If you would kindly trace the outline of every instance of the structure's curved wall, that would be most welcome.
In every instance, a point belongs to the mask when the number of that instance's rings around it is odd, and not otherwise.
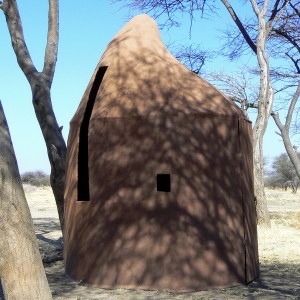
[[[152,289],[187,290],[249,282],[258,276],[258,259],[252,172],[251,125],[237,108],[218,91],[200,78],[188,71],[174,59],[167,56],[165,61],[161,54],[162,66],[167,60],[173,62],[174,76],[164,78],[162,74],[149,74],[150,81],[140,75],[145,72],[130,73],[131,69],[119,69],[119,80],[115,66],[124,66],[116,52],[115,44],[118,39],[118,53],[122,53],[123,43],[132,33],[132,24],[125,26],[108,47],[98,66],[108,66],[96,97],[88,129],[88,175],[89,201],[78,198],[78,187],[81,183],[78,176],[80,162],[79,147],[81,126],[96,76],[97,69],[71,123],[68,146],[65,198],[65,213],[64,252],[66,271],[77,280],[82,280],[104,287],[136,287]],[[157,174],[170,174],[170,192],[157,191]],[[135,29],[148,23],[155,29],[154,23],[145,15],[132,20]],[[157,53],[166,53],[160,42],[151,45]],[[132,87],[126,80],[126,72],[136,75],[136,81],[132,77],[129,82],[136,82]],[[154,63],[153,70],[157,71],[156,56],[146,58]],[[140,36],[141,45],[147,45]]]

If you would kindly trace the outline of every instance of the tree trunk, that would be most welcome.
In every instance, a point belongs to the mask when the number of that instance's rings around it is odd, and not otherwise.
[[[48,156],[51,167],[51,173],[50,177],[51,185],[55,198],[62,231],[64,227],[64,186],[66,155],[66,145],[61,132],[62,128],[60,128],[56,120],[51,101],[50,88],[44,79],[42,74],[39,74],[35,80],[32,80],[31,84],[34,109],[46,144]]]
[[[259,224],[263,224],[269,227],[270,225],[270,221],[264,189],[264,176],[263,153],[263,138],[271,111],[273,106],[274,94],[272,86],[270,82],[269,63],[267,56],[265,54],[265,45],[270,32],[269,25],[266,21],[266,13],[268,8],[269,0],[260,1],[260,8],[255,0],[250,0],[253,10],[257,17],[258,23],[258,31],[257,44],[255,45],[252,39],[249,35],[246,28],[239,19],[228,0],[221,0],[247,43],[257,57],[260,70],[260,86],[258,104],[258,115],[253,130],[253,144],[254,180],[254,191],[257,203],[257,220]]]
[[[58,47],[58,23],[59,17],[58,0],[49,0],[48,26],[47,43],[45,51],[44,67],[42,72],[38,72],[33,63],[25,41],[22,24],[16,0],[5,0],[0,2],[0,8],[4,11],[8,28],[9,30],[13,49],[14,49],[17,59],[19,65],[26,77],[31,87],[34,108],[46,145],[51,168],[51,172],[50,179],[52,188],[56,202],[62,231],[64,224],[64,183],[66,151],[66,146],[61,132],[61,128],[58,126],[52,106],[51,101],[50,91],[53,79],[56,64]]]
[[[257,14],[258,22],[257,55],[258,62],[260,69],[260,86],[258,104],[258,115],[253,129],[254,149],[254,190],[257,202],[257,216],[258,224],[264,225],[268,227],[271,225],[264,188],[264,176],[263,153],[263,137],[265,133],[269,117],[271,113],[274,99],[274,92],[270,81],[269,66],[269,61],[267,55],[266,57],[265,48],[268,34],[268,27],[266,20],[267,0],[264,4],[264,6],[260,11],[255,1],[251,1],[255,12]]]
[[[264,225],[270,228],[270,220],[266,196],[264,190],[264,172],[263,157],[263,153],[262,149],[263,145],[264,126],[264,122],[257,124],[259,122],[256,122],[254,127],[253,134],[253,148],[254,170],[254,192],[256,199],[257,203],[256,207],[257,215],[257,221],[259,225]]]
[[[37,243],[32,220],[21,182],[18,168],[7,124],[1,103],[0,101],[0,205],[0,277],[4,295],[6,299],[52,299],[51,293],[49,287],[43,266]]]
[[[278,113],[273,113],[271,114],[276,124],[280,131],[280,136],[282,137],[286,151],[293,165],[297,175],[300,180],[300,159],[298,155],[297,151],[294,150],[290,138],[289,129],[290,131],[290,126],[295,107],[300,95],[300,82],[299,80],[298,85],[298,86],[291,100],[285,124],[282,124],[279,117]]]

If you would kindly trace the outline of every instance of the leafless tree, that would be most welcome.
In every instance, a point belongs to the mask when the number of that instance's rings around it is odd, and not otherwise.
[[[292,123],[292,119],[295,114],[296,106],[299,96],[300,91],[299,82],[300,68],[299,64],[300,60],[300,24],[299,1],[277,1],[272,2],[268,11],[267,16],[269,27],[268,29],[269,35],[265,56],[267,53],[273,60],[273,64],[276,60],[281,59],[281,64],[283,60],[285,65],[277,66],[269,65],[269,81],[272,81],[277,98],[285,98],[284,104],[277,104],[277,107],[288,106],[288,110],[284,124],[281,122],[278,111],[273,110],[271,114],[280,132],[278,134],[282,137],[285,147],[290,159],[293,164],[297,174],[300,175],[300,162],[298,154],[294,151],[290,136],[290,130]],[[241,54],[247,45],[241,38],[239,31],[235,31],[231,28],[227,32],[228,45],[229,53],[227,53],[231,59]],[[252,20],[248,20],[247,25],[250,36],[255,37],[257,34],[255,30],[255,24]],[[240,41],[240,43],[232,43],[233,38]],[[293,90],[292,95],[285,92],[288,90]],[[261,75],[261,69],[257,72],[251,72]],[[238,50],[236,45],[240,45]]]
[[[168,48],[176,58],[180,61],[189,69],[196,74],[199,75],[201,74],[203,67],[207,61],[211,60],[213,56],[213,54],[206,50],[205,50],[199,45],[192,44],[188,45],[182,44],[178,45],[177,43],[172,43],[166,46],[168,47]]]
[[[285,148],[299,178],[300,178],[300,161],[298,153],[294,149],[291,140],[291,135],[290,131],[293,117],[300,94],[300,15],[300,1],[289,1],[287,7],[278,23],[277,23],[272,32],[272,47],[274,48],[279,47],[284,50],[281,57],[286,57],[290,60],[291,66],[285,69],[274,70],[271,74],[272,76],[281,81],[288,80],[289,84],[288,87],[290,88],[294,86],[294,92],[288,102],[288,110],[284,124],[282,122],[277,111],[272,112],[272,116],[280,132],[278,134],[282,137]]]
[[[30,85],[32,93],[32,100],[35,111],[46,145],[51,168],[51,172],[50,179],[58,210],[58,212],[61,226],[63,230],[64,206],[64,201],[63,197],[66,151],[66,145],[62,135],[61,128],[58,124],[53,110],[50,93],[57,59],[58,43],[58,30],[59,8],[58,0],[49,0],[48,27],[47,43],[46,45],[43,70],[40,73],[36,68],[32,60],[24,38],[23,29],[16,0],[5,0],[0,2],[0,7],[4,12],[8,29],[10,34],[12,45],[14,51],[19,65],[26,77]]]
[[[269,58],[267,52],[267,43],[274,27],[277,23],[286,7],[288,1],[284,1],[279,5],[280,0],[272,4],[269,0],[260,1],[250,0],[255,19],[256,24],[251,26],[249,22],[245,27],[243,25],[230,4],[227,0],[221,0],[230,14],[239,31],[243,36],[245,42],[256,55],[259,67],[259,71],[260,83],[258,99],[258,111],[256,120],[253,128],[254,166],[254,174],[255,194],[257,198],[257,205],[258,221],[267,225],[270,225],[269,217],[264,190],[264,177],[263,154],[263,138],[267,125],[269,117],[273,107],[274,97],[274,89],[271,80]]]
[[[239,105],[244,114],[248,116],[248,110],[252,108],[257,110],[258,106],[258,93],[259,87],[254,81],[250,74],[241,68],[237,73],[228,75],[226,71],[222,71],[211,73],[207,72],[204,77],[209,81],[215,84],[222,91],[233,101]]]
[[[284,73],[282,69],[277,73],[275,69],[273,72],[276,72],[278,76],[284,77],[288,76],[289,78],[292,74],[296,74],[300,75],[300,29],[299,31],[300,23],[300,0],[286,0],[282,2],[277,0],[274,7],[272,14],[276,14],[276,11],[280,9],[280,4],[281,6],[285,5],[285,8],[282,12],[281,16],[276,23],[272,29],[271,34],[270,45],[269,50],[272,55],[276,56],[276,58],[280,57],[285,58],[287,57],[290,61],[294,70],[291,74],[291,69],[287,72]],[[282,49],[279,53],[276,49]],[[269,17],[272,18],[272,15]]]
[[[300,95],[300,80],[299,80],[297,88],[290,102],[289,108],[286,116],[285,123],[283,124],[280,119],[279,114],[278,112],[272,112],[272,116],[276,124],[280,131],[279,135],[282,137],[285,148],[290,159],[294,167],[298,177],[300,178],[300,159],[298,153],[294,150],[293,145],[290,138],[290,131],[292,119],[296,105]]]
[[[0,209],[0,274],[1,282],[5,299],[52,299],[52,298],[39,251],[32,221],[28,205],[25,196],[9,131],[1,103],[0,101]]]

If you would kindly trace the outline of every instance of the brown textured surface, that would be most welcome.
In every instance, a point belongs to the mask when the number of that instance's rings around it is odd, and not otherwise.
[[[251,125],[238,108],[216,89],[208,83],[188,70],[171,55],[162,43],[156,24],[151,18],[141,15],[131,20],[116,36],[108,46],[99,63],[72,121],[69,136],[65,196],[65,232],[64,251],[66,270],[73,278],[104,287],[136,287],[152,289],[187,290],[249,282],[258,276],[257,239],[253,190],[252,165]],[[80,130],[90,95],[95,92],[95,77],[100,67],[108,67],[98,90],[88,126],[88,156],[90,201],[77,201],[78,191],[78,151],[80,140]],[[171,173],[171,193],[156,192],[156,177],[158,173]]]

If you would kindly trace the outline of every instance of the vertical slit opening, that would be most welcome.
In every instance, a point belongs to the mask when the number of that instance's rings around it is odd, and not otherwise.
[[[104,76],[107,69],[107,66],[101,67],[98,70],[91,88],[84,115],[82,122],[80,126],[79,140],[78,161],[78,184],[77,189],[78,193],[77,201],[90,201],[89,184],[89,167],[88,163],[89,159],[88,146],[88,132],[90,120],[95,102],[98,91]]]

